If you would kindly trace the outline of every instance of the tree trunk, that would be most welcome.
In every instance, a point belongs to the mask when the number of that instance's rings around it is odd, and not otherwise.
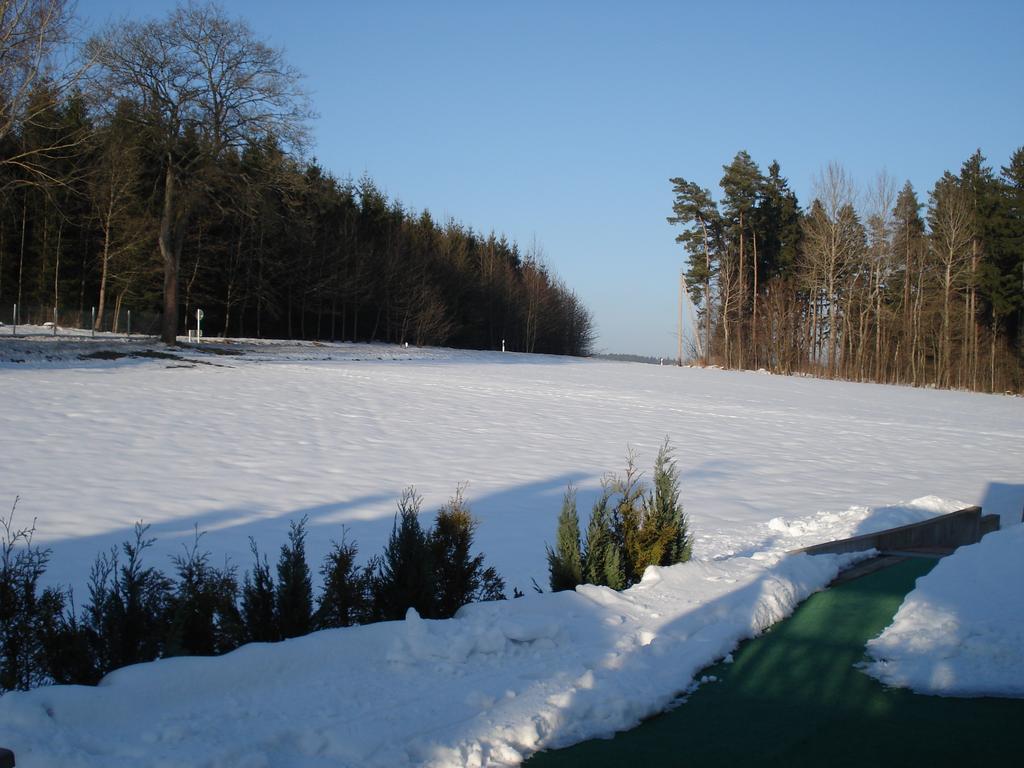
[[[112,213],[112,201],[113,195],[111,195],[111,202],[106,215],[103,228],[104,234],[103,248],[101,258],[101,270],[98,303],[98,311],[93,330],[102,330],[103,320],[106,304],[106,293],[110,247],[110,236]]]
[[[181,244],[175,242],[177,213],[176,186],[172,162],[168,156],[165,175],[164,203],[162,209],[158,241],[164,269],[164,301],[161,339],[166,344],[175,346],[178,326],[178,291]]]
[[[62,245],[62,236],[64,223],[63,220],[59,223],[58,230],[57,241],[55,255],[54,290],[54,323],[57,324],[57,310],[59,306],[59,283],[60,265]]]
[[[744,318],[746,307],[746,293],[744,217],[740,211],[739,220],[739,254],[738,277],[738,287],[739,291],[736,329],[737,367],[741,369],[746,368],[746,350],[744,345],[745,335],[743,331]]]
[[[711,358],[711,335],[712,309],[710,285],[711,265],[711,261],[708,232],[706,222],[701,218],[704,241],[706,265],[705,292],[705,334],[704,365],[707,366]]]
[[[757,311],[758,307],[758,259],[756,229],[752,233],[753,284],[752,307],[751,346],[753,356],[753,368],[757,370],[759,361],[758,354],[758,331],[757,329],[758,315]]]
[[[27,210],[27,194],[23,198],[21,234],[18,275],[17,302],[19,313],[23,306],[22,300],[23,272],[25,249]],[[15,319],[16,325],[20,317]]]

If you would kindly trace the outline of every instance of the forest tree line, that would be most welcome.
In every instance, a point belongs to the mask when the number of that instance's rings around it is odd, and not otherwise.
[[[162,20],[118,24],[90,38],[73,64],[48,68],[38,63],[67,49],[70,12],[64,0],[17,0],[5,4],[0,28],[15,54],[0,61],[0,320],[45,321],[88,327],[95,306],[97,330],[125,331],[126,310],[134,310],[133,331],[162,332],[166,341],[194,325],[195,309],[204,310],[204,335],[369,341],[586,355],[594,338],[592,319],[582,301],[548,268],[539,247],[523,248],[501,235],[480,233],[454,220],[439,222],[390,198],[369,179],[338,179],[301,151],[310,112],[295,74],[277,52],[256,40],[244,22],[231,20],[215,5],[182,5]],[[20,318],[7,318],[17,303]]]
[[[671,178],[675,198],[669,223],[683,228],[677,238],[689,257],[684,281],[700,317],[695,350],[702,363],[868,381],[1000,392],[1024,391],[1024,152],[1022,147],[996,172],[979,150],[964,161],[958,173],[945,172],[922,201],[909,181],[901,186],[883,172],[866,191],[859,191],[841,165],[831,163],[815,180],[812,203],[803,210],[775,161],[765,175],[745,150],[723,168],[719,201],[709,190],[683,178]]]

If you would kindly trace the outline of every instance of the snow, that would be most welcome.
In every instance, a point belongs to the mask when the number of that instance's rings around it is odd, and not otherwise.
[[[50,581],[73,585],[80,596],[94,557],[130,537],[134,523],[142,518],[158,541],[147,560],[164,565],[191,540],[196,523],[217,563],[226,557],[243,569],[250,565],[249,534],[273,557],[292,520],[309,515],[309,557],[318,563],[345,526],[365,559],[386,543],[402,488],[415,484],[429,516],[464,482],[471,509],[480,520],[477,544],[511,587],[530,592],[532,579],[546,583],[545,542],[552,542],[562,493],[574,482],[583,518],[597,498],[604,473],[621,470],[629,446],[647,473],[666,434],[676,445],[686,504],[697,538],[697,553],[708,558],[810,544],[889,525],[892,504],[930,495],[955,502],[943,508],[901,508],[912,519],[972,502],[1019,522],[1024,499],[1018,447],[1024,434],[1024,399],[844,383],[801,378],[537,356],[373,345],[210,341],[199,348],[181,349],[178,360],[133,357],[81,360],[78,356],[104,350],[136,355],[163,349],[151,342],[41,336],[28,339],[0,337],[0,362],[0,378],[0,504],[7,508],[19,494],[19,519],[39,521],[36,541],[53,549]],[[806,536],[787,530],[784,521],[798,521]]]
[[[527,599],[467,606],[448,621],[424,621],[411,611],[406,620],[317,633],[276,645],[252,644],[219,658],[176,658],[122,669],[109,675],[97,688],[62,686],[4,695],[0,705],[5,741],[15,749],[20,766],[35,768],[121,765],[150,766],[390,766],[515,765],[534,750],[613,733],[673,704],[701,669],[789,613],[805,597],[828,582],[852,556],[764,555],[649,569],[642,582],[623,594],[594,586]]]
[[[800,546],[912,522],[975,503],[1018,522],[1024,498],[1019,450],[1024,434],[1024,400],[1014,398],[731,372],[523,355],[373,345],[216,341],[172,351],[146,340],[40,335],[25,339],[0,336],[0,500],[20,495],[18,520],[37,520],[36,541],[53,549],[49,582],[72,585],[79,596],[95,554],[125,540],[140,517],[159,540],[146,559],[159,566],[191,540],[196,524],[215,559],[249,567],[248,535],[273,559],[291,520],[309,516],[308,554],[314,567],[346,527],[364,559],[384,547],[402,487],[416,485],[428,517],[462,484],[479,525],[476,545],[525,599],[467,607],[449,621],[403,621],[321,633],[275,645],[250,645],[219,659],[170,659],[117,671],[96,688],[57,687],[0,697],[0,744],[16,749],[20,766],[179,765],[513,765],[535,750],[611,733],[678,701],[704,667],[793,610],[798,601],[826,585],[850,557],[785,555]],[[553,595],[535,595],[530,581],[546,584],[545,542],[552,542],[562,493],[573,482],[584,521],[606,472],[621,470],[628,445],[647,472],[666,434],[676,447],[686,505],[696,537],[694,562],[651,571],[625,594],[594,587]]]
[[[867,645],[872,661],[866,670],[886,684],[910,688],[917,692],[935,695],[1024,697],[1024,525],[1017,524],[986,536],[980,543],[962,548],[940,562],[930,573],[919,579],[914,590],[905,599],[891,625]]]

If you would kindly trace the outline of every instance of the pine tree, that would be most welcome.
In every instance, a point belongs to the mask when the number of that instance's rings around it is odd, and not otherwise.
[[[1020,147],[1013,153],[1007,166],[1000,168],[1005,198],[1004,211],[1004,247],[999,265],[984,268],[981,280],[981,290],[992,316],[992,335],[990,357],[990,389],[996,390],[995,373],[995,335],[1001,331],[1009,343],[1016,346],[1015,372],[1004,386],[1020,391],[1024,388],[1024,306],[1024,147]]]
[[[234,567],[214,568],[209,563],[209,552],[198,551],[202,535],[197,528],[192,547],[182,555],[174,556],[173,561],[178,574],[178,579],[171,602],[171,626],[167,655],[216,655],[230,651],[240,644],[242,637],[242,620],[237,608],[238,585]]]
[[[723,323],[729,323],[729,305],[735,306],[737,347],[728,364],[747,367],[754,360],[746,345],[744,328],[753,324],[748,319],[748,313],[756,317],[757,309],[759,246],[757,232],[754,227],[755,210],[764,185],[764,179],[757,165],[745,150],[740,150],[729,165],[723,167],[723,176],[719,183],[724,193],[721,203],[726,241],[735,276],[733,280],[726,279],[724,289],[731,294],[735,283],[736,292],[735,301],[728,300],[723,309]],[[731,353],[727,347],[727,356]]]
[[[757,210],[756,223],[759,234],[759,254],[761,269],[761,277],[764,281],[776,278],[786,279],[793,276],[802,235],[799,204],[796,196],[789,187],[787,179],[781,175],[781,166],[774,160],[769,167],[768,175],[762,187],[762,196]]]
[[[64,614],[65,595],[50,586],[39,593],[38,584],[49,562],[50,550],[40,548],[32,543],[36,526],[15,530],[13,522],[17,499],[8,518],[0,517],[0,694],[8,690],[26,690],[46,683],[50,658],[55,659],[53,638]]]
[[[170,621],[171,581],[153,567],[143,568],[142,555],[156,540],[144,538],[149,526],[139,523],[135,524],[134,539],[123,543],[121,549],[126,559],[122,565],[117,548],[98,557],[90,578],[90,602],[85,611],[85,629],[92,649],[93,667],[99,676],[126,665],[157,659],[162,655],[169,632]]]
[[[308,517],[304,516],[300,521],[290,523],[287,544],[283,545],[277,568],[278,577],[275,595],[275,613],[282,638],[298,637],[309,633],[312,628],[312,612],[313,601],[311,576],[305,554],[305,540]]]
[[[428,536],[435,581],[435,614],[438,619],[452,617],[461,606],[479,599],[503,599],[503,586],[496,583],[497,573],[492,569],[483,569],[484,558],[483,554],[471,555],[472,544],[477,524],[463,498],[463,490],[460,486],[455,494],[438,512],[434,527]],[[496,586],[499,594],[494,594]]]
[[[667,218],[668,223],[687,228],[676,237],[676,242],[683,244],[688,254],[688,269],[685,274],[687,285],[696,305],[700,306],[704,327],[703,361],[705,365],[711,361],[712,333],[714,319],[712,301],[712,282],[719,272],[722,221],[717,206],[712,199],[709,191],[693,182],[678,177],[670,179],[676,199],[673,204],[673,216]]]
[[[583,574],[579,520],[577,510],[575,489],[570,486],[565,493],[558,520],[555,549],[547,548],[547,556],[549,571],[549,584],[552,591],[572,590],[583,581]]]
[[[343,533],[341,543],[334,542],[331,550],[326,556],[320,571],[324,581],[323,590],[318,600],[318,608],[315,618],[317,629],[345,627],[360,623],[367,618],[366,594],[367,590],[365,571],[360,571],[355,563],[358,550],[355,542],[347,542]]]
[[[392,531],[375,579],[374,592],[376,611],[382,619],[391,620],[404,618],[408,609],[413,607],[421,617],[432,617],[435,609],[435,590],[432,559],[428,539],[419,522],[419,514],[422,501],[413,487],[405,489],[400,500]]]
[[[249,642],[274,642],[281,639],[275,609],[275,586],[266,556],[261,556],[254,539],[250,537],[250,548],[254,559],[252,572],[245,575],[242,591],[241,612],[245,635]]]

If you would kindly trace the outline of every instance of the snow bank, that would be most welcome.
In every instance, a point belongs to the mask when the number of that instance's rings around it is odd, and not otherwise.
[[[823,542],[873,533],[926,520],[933,517],[957,511],[971,506],[965,502],[931,496],[927,496],[898,504],[873,507],[855,506],[843,511],[822,511],[810,516],[791,520],[781,517],[773,518],[766,523],[769,530],[781,535],[782,539],[791,539],[795,542],[801,539],[811,538]]]
[[[97,687],[58,686],[0,697],[2,738],[24,768],[214,766],[514,766],[535,750],[610,734],[667,707],[691,686],[695,673],[788,614],[811,593],[828,583],[853,556],[764,555],[649,569],[640,584],[623,593],[592,586],[525,599],[467,606],[448,621],[424,621],[411,612],[405,621],[321,632],[275,645],[252,644],[220,658],[178,658],[133,666],[112,673]]]
[[[929,574],[919,579],[916,588],[907,596],[890,626],[868,644],[868,653],[874,660],[866,670],[886,684],[910,688],[918,692],[939,695],[1024,697],[1024,525],[1016,525],[987,536],[980,543],[962,548],[942,561]]]

